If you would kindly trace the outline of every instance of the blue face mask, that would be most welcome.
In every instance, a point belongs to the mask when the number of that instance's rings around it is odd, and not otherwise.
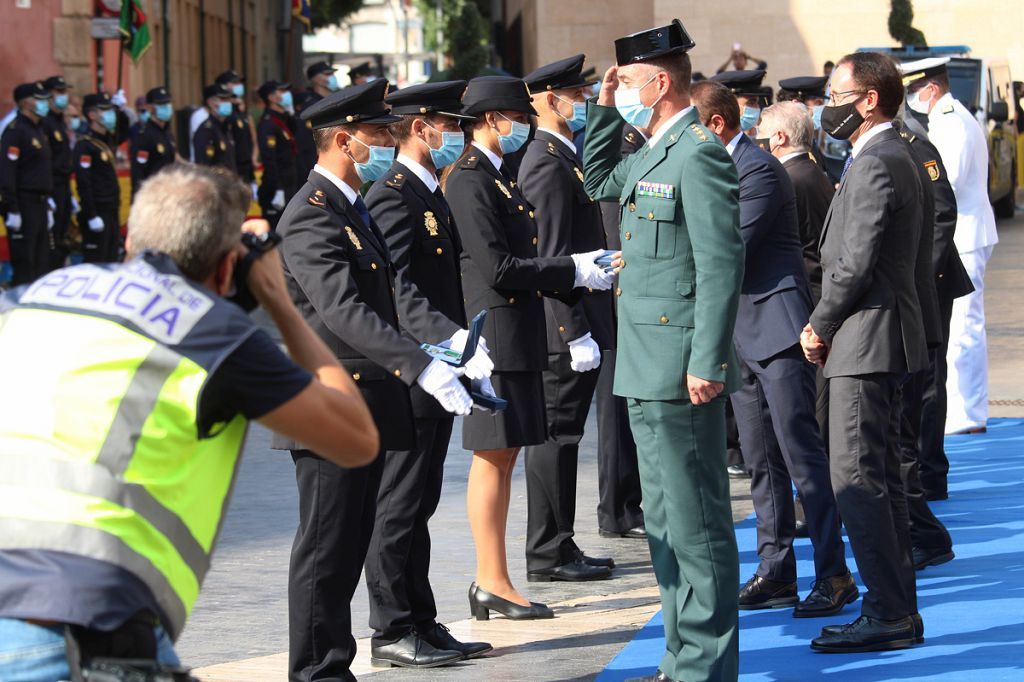
[[[232,114],[233,106],[231,102],[223,101],[218,104],[217,109],[217,113],[219,117],[226,118]]]
[[[293,111],[293,97],[291,91],[285,91],[282,95],[279,104],[285,109],[290,112]]]
[[[585,127],[586,123],[587,107],[585,102],[572,102],[556,96],[559,101],[572,105],[573,109],[573,115],[569,118],[562,116],[560,112],[555,112],[565,120],[571,132],[575,132]]]
[[[34,113],[40,117],[46,117],[50,111],[50,103],[48,99],[36,99],[34,105]]]
[[[744,106],[740,118],[740,127],[741,131],[746,131],[756,126],[760,118],[760,108]]]
[[[155,118],[162,122],[167,122],[172,118],[173,110],[171,103],[166,103],[164,104],[158,104],[155,108]]]
[[[146,123],[150,118],[150,113],[148,110],[144,110],[139,113],[139,119],[140,123]]]
[[[824,109],[824,105],[820,105],[812,107],[812,118],[815,130],[820,130],[821,126],[821,116]]]
[[[326,85],[327,89],[333,92],[339,90],[339,84],[336,75],[332,74],[328,77]]]
[[[244,85],[240,84],[232,85],[232,92],[234,96],[239,98],[243,96],[245,91]]]
[[[358,176],[363,183],[376,181],[388,171],[395,159],[395,148],[368,145],[352,135],[350,139],[369,149],[369,158],[365,163],[356,162],[353,158]]]
[[[511,120],[499,112],[498,115],[511,123],[511,129],[508,135],[502,135],[498,133],[499,146],[503,154],[509,154],[518,151],[528,140],[530,129],[529,125]]]
[[[441,134],[442,139],[441,146],[437,149],[432,148],[428,143],[424,142],[428,147],[432,163],[436,169],[441,169],[455,162],[463,152],[465,147],[465,135],[461,132],[445,132],[439,131],[428,125],[426,126],[432,130]]]
[[[70,129],[74,131],[78,131],[80,129],[82,120],[79,116],[74,116],[70,118],[68,125]]]
[[[642,90],[656,78],[656,74],[642,86],[635,88],[628,88],[618,87],[614,94],[616,108],[623,119],[629,124],[642,130],[648,126],[653,115],[653,108],[660,98],[648,106],[642,104],[640,96]]]
[[[100,117],[100,122],[108,132],[112,132],[116,128],[117,120],[116,112],[112,109],[101,110]]]
[[[65,109],[69,102],[69,95],[65,94],[56,94],[53,99],[53,103],[55,108],[61,110]]]

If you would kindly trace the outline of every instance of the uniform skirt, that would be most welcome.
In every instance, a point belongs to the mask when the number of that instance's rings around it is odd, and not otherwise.
[[[486,410],[474,408],[470,416],[465,418],[463,424],[463,447],[468,450],[490,450],[522,447],[544,443],[547,435],[545,396],[541,372],[507,372],[495,371],[491,377],[495,394],[509,403],[505,410],[492,415]]]

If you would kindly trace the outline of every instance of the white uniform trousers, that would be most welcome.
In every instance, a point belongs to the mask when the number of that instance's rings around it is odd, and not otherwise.
[[[973,283],[975,291],[968,295],[955,300],[953,304],[947,359],[947,403],[946,434],[961,433],[986,426],[988,415],[988,364],[984,304],[984,273],[994,247],[990,246],[960,254],[961,259]]]

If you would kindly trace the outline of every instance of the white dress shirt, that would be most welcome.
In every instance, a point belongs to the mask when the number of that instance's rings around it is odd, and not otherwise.
[[[853,145],[851,152],[851,156],[855,159],[860,152],[869,141],[886,130],[893,129],[892,122],[886,122],[873,127],[863,134]]]
[[[313,169],[333,183],[344,195],[350,204],[354,205],[358,196],[358,192],[342,180],[332,172],[319,164],[316,164]]]
[[[553,130],[546,128],[538,128],[539,131],[543,131],[555,137],[567,147],[575,156],[576,150],[575,146],[570,139],[567,138],[563,135]]]
[[[681,110],[668,119],[666,122],[659,127],[657,132],[648,139],[647,144],[648,147],[653,147],[664,135],[672,127],[683,117],[694,108],[692,105]]]
[[[404,154],[398,154],[396,160],[405,167],[424,183],[427,189],[432,193],[438,188],[439,184],[435,175],[419,163]]]
[[[503,159],[499,156],[484,146],[474,141],[471,144],[485,155],[497,171],[500,171]]]

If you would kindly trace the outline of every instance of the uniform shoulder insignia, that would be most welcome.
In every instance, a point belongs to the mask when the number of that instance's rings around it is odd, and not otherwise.
[[[635,144],[636,140],[636,133],[631,131],[625,134],[625,139],[629,144]]]
[[[272,149],[276,148],[277,144],[277,140],[276,136],[272,135],[267,137],[267,147]]]
[[[203,122],[202,127],[207,128],[207,129],[212,128],[212,118],[208,118]]]
[[[914,135],[905,130],[900,132],[901,137],[909,143],[913,143],[916,139],[916,135]]]
[[[942,110],[943,115],[944,114],[949,114],[954,112],[954,106],[951,104],[945,106]]]
[[[397,189],[401,189],[405,183],[407,177],[402,173],[396,173],[390,177],[385,180],[385,185]]]
[[[925,161],[924,166],[927,171],[932,182],[937,182],[940,178],[940,172],[937,160]]]
[[[552,142],[548,142],[547,145],[547,153],[553,155],[557,155],[557,150],[555,146]]]
[[[162,154],[164,153],[166,148],[165,147],[162,143],[158,143],[156,147],[156,149],[157,153]]]
[[[689,126],[689,130],[694,139],[702,143],[707,142],[709,138],[702,128],[695,123]]]
[[[480,157],[475,154],[469,156],[460,164],[460,168],[471,169],[475,169],[479,162]]]
[[[307,198],[308,203],[321,208],[326,207],[326,196],[322,190],[316,189]]]

